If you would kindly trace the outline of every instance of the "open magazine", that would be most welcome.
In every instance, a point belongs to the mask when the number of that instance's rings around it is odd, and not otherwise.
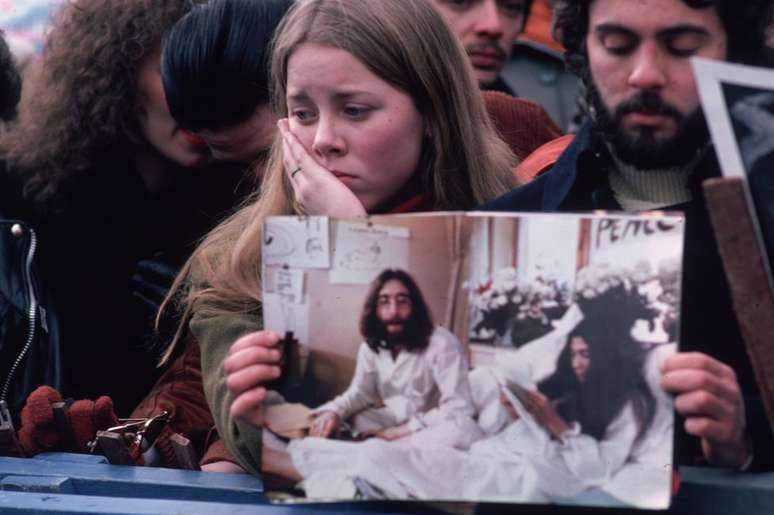
[[[774,70],[695,58],[693,64],[702,104],[724,177],[744,177],[763,254],[768,267],[769,279],[773,286],[771,273],[774,262]]]
[[[324,217],[271,217],[264,223],[263,254],[264,316],[266,328],[285,335],[285,378],[265,425],[277,436],[274,447],[287,454],[303,479],[296,487],[310,500],[383,499],[567,504],[665,509],[670,505],[672,478],[673,405],[659,385],[661,362],[677,350],[684,218],[665,214],[613,215],[438,213],[341,220]]]

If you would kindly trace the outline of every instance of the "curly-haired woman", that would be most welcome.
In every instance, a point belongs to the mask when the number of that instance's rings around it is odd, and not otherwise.
[[[237,203],[241,171],[203,168],[210,161],[206,150],[197,140],[178,128],[167,108],[159,72],[162,37],[193,4],[187,0],[70,0],[54,15],[41,60],[31,70],[19,108],[19,120],[0,137],[4,168],[0,172],[0,208],[7,215],[26,220],[37,230],[39,244],[36,258],[45,284],[51,291],[61,330],[64,394],[83,398],[108,393],[115,401],[118,413],[126,413],[148,389],[154,377],[154,355],[144,348],[153,318],[132,288],[132,277],[139,262],[162,253],[169,263],[182,262],[194,242],[215,222],[219,214]],[[0,377],[13,360],[0,354]]]

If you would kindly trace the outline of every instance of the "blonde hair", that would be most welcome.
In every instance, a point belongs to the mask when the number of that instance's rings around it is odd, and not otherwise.
[[[425,187],[433,210],[471,209],[512,189],[515,184],[512,172],[516,159],[508,147],[498,136],[490,121],[467,58],[460,44],[429,0],[300,0],[294,5],[277,30],[273,45],[271,69],[272,103],[279,117],[287,117],[286,94],[288,59],[302,44],[311,43],[346,50],[380,78],[411,97],[431,134],[417,171]],[[185,276],[193,269],[195,273],[180,294],[185,308],[178,334],[161,361],[169,360],[194,308],[206,316],[231,313],[259,312],[261,297],[261,247],[262,225],[268,215],[303,214],[295,202],[293,189],[283,168],[281,145],[274,144],[261,189],[237,213],[210,233],[195,252],[176,281],[173,291],[183,285]]]

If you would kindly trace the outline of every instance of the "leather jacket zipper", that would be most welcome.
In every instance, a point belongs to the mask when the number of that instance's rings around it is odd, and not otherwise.
[[[37,325],[37,300],[32,282],[32,265],[37,245],[37,239],[35,231],[29,227],[30,240],[30,244],[27,252],[24,266],[25,280],[25,284],[29,301],[28,318],[28,334],[25,344],[13,364],[0,394],[0,401],[5,401],[14,375],[32,345],[36,333]],[[20,231],[24,231],[20,225],[15,225],[11,230]],[[22,236],[23,232],[17,235]]]

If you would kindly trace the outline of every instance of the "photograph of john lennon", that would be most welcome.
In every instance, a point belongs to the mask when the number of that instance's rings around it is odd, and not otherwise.
[[[266,327],[280,333],[291,329],[304,353],[302,395],[284,399],[280,390],[272,402],[299,401],[305,405],[303,432],[291,435],[272,435],[275,460],[282,460],[296,489],[311,499],[404,499],[576,504],[603,506],[668,507],[670,495],[673,413],[671,400],[659,387],[659,364],[677,349],[683,218],[664,216],[609,216],[440,214],[372,217],[367,220],[328,220],[331,255],[328,268],[296,259],[291,270],[278,261],[265,266],[264,273],[296,278],[265,282]],[[362,251],[355,271],[349,255]],[[357,277],[341,273],[342,263]]]

